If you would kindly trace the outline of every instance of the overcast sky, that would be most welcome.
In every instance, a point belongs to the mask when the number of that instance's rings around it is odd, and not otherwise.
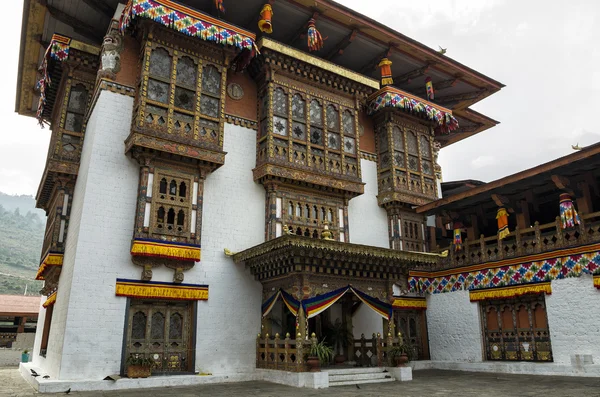
[[[588,145],[600,140],[600,0],[572,0],[564,2],[553,0],[447,0],[411,1],[387,0],[370,1],[360,0],[338,0],[339,2],[387,25],[400,32],[433,48],[440,46],[448,49],[448,56],[505,84],[504,89],[474,106],[476,110],[502,123],[498,126],[442,150],[440,157],[444,180],[468,179],[493,180],[571,153],[571,144]],[[43,170],[49,142],[49,129],[39,129],[34,119],[15,115],[14,110],[22,1],[4,1],[4,15],[15,16],[4,20],[0,27],[4,43],[0,74],[4,77],[0,99],[0,119],[3,125],[0,143],[0,191],[13,194],[35,194]]]

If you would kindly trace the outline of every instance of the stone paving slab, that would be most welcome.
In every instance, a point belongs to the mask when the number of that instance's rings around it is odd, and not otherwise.
[[[327,396],[348,397],[352,396],[369,397],[394,396],[410,397],[433,396],[481,396],[500,397],[508,396],[579,397],[583,396],[600,397],[600,378],[588,378],[478,373],[434,370],[422,370],[413,372],[414,380],[409,382],[398,382],[379,384],[362,384],[359,389],[355,386],[345,386],[320,390],[302,389],[264,382],[249,382],[218,385],[208,385],[188,387],[173,387],[157,389],[127,390],[104,392],[72,392],[68,396],[85,397],[194,397],[198,396],[221,397],[251,396],[270,397],[323,397]],[[0,397],[41,397],[21,377],[17,369],[0,369]],[[64,394],[52,394],[59,397]]]

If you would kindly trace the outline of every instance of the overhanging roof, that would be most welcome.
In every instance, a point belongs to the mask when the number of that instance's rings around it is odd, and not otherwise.
[[[537,166],[473,188],[466,191],[443,198],[417,208],[415,212],[429,215],[451,210],[456,211],[473,207],[480,204],[492,202],[491,194],[512,195],[520,192],[537,188],[546,185],[552,190],[556,189],[551,175],[556,175],[568,177],[579,175],[591,171],[600,170],[600,143],[583,148],[576,152]]]
[[[425,76],[430,76],[436,88],[436,102],[450,109],[464,119],[465,130],[441,138],[442,144],[446,145],[495,125],[495,122],[481,124],[467,107],[501,89],[502,84],[386,26],[331,0],[278,0],[273,2],[273,34],[268,37],[307,52],[306,25],[309,18],[316,17],[317,26],[323,37],[327,38],[323,49],[311,54],[358,73],[379,80],[379,71],[376,65],[383,56],[387,56],[393,63],[393,73],[398,87],[419,96],[424,97]],[[83,0],[79,1],[63,0],[43,1],[25,0],[19,62],[19,76],[16,103],[16,112],[30,115],[35,98],[26,93],[23,101],[23,93],[32,88],[35,82],[36,68],[53,33],[58,33],[80,41],[99,46],[120,0]],[[225,2],[227,10],[223,18],[236,25],[257,32],[258,15],[265,0]],[[216,15],[213,0],[179,0],[184,5]]]

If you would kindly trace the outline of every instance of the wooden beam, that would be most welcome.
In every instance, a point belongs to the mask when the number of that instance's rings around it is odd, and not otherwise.
[[[293,46],[296,41],[302,36],[306,36],[308,27],[307,26],[310,19],[314,19],[317,20],[320,14],[320,11],[313,9],[313,13],[312,14],[301,27],[298,28],[294,34],[290,36],[290,38],[285,42]]]
[[[479,123],[476,123],[476,124],[465,126],[464,127],[460,126],[458,131],[457,132],[467,133],[474,132],[478,130],[482,127],[483,127],[483,124]]]
[[[433,83],[434,90],[436,91],[440,91],[449,88],[453,87],[457,84],[458,80],[458,78],[452,78],[454,79],[450,79],[442,81],[438,83]]]
[[[528,203],[532,205],[533,209],[535,212],[539,212],[539,203],[533,192],[533,190],[529,190],[525,192],[525,198],[527,202]]]
[[[514,209],[510,199],[504,196],[497,194],[491,194],[492,199],[498,207],[505,207],[510,213],[514,213]]]
[[[446,103],[458,101],[470,100],[475,99],[479,97],[487,91],[485,88],[481,90],[464,93],[445,96],[440,97],[436,97],[435,102],[438,103]]]
[[[362,67],[360,68],[359,73],[362,74],[366,74],[368,75],[375,69],[382,59],[390,56],[392,50],[392,46],[390,46],[384,51],[380,54],[376,56]]]
[[[100,13],[106,16],[111,19],[112,19],[115,13],[115,10],[102,0],[83,0],[83,2],[91,8]]]
[[[558,175],[552,175],[551,178],[557,188],[563,190],[567,189],[567,188],[570,184],[570,182],[568,178]]]
[[[338,55],[342,55],[345,49],[351,44],[358,34],[359,30],[355,28],[345,37],[339,42],[335,46],[324,58],[330,61],[337,57]]]
[[[433,64],[428,64],[425,66],[397,76],[393,77],[394,83],[396,85],[398,85],[406,83],[410,83],[412,79],[419,77],[425,74],[429,70],[432,65]]]
[[[103,36],[99,35],[91,26],[72,16],[62,11],[51,5],[46,5],[47,10],[53,18],[72,27],[76,33],[80,34],[88,38],[97,43],[101,43],[103,40]]]

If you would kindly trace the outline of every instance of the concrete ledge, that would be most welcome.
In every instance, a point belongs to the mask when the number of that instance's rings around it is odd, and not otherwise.
[[[537,375],[571,376],[584,377],[600,377],[600,365],[596,364],[574,366],[564,363],[545,363],[523,362],[479,362],[475,363],[463,362],[437,361],[416,361],[410,363],[415,371],[425,369],[432,369],[449,370],[473,372],[482,372],[512,374]]]
[[[116,381],[94,380],[76,380],[72,381],[62,380],[43,379],[44,374],[39,368],[35,368],[31,363],[21,363],[19,370],[24,379],[39,393],[53,393],[64,392],[69,389],[72,391],[88,391],[117,390],[182,386],[186,386],[217,383],[243,382],[247,381],[262,380],[262,377],[253,371],[248,373],[242,373],[227,375],[210,375],[206,376],[196,375],[153,376],[148,378],[131,379],[127,378],[123,378]],[[32,368],[42,376],[33,377],[31,373]]]
[[[409,365],[405,367],[389,367],[387,368],[392,377],[397,381],[410,381],[413,379],[412,376],[412,369]]]
[[[262,369],[257,369],[256,371],[259,379],[270,382],[280,384],[296,387],[301,387],[317,389],[325,388],[329,388],[329,375],[326,371],[320,372],[288,372],[276,370]]]

